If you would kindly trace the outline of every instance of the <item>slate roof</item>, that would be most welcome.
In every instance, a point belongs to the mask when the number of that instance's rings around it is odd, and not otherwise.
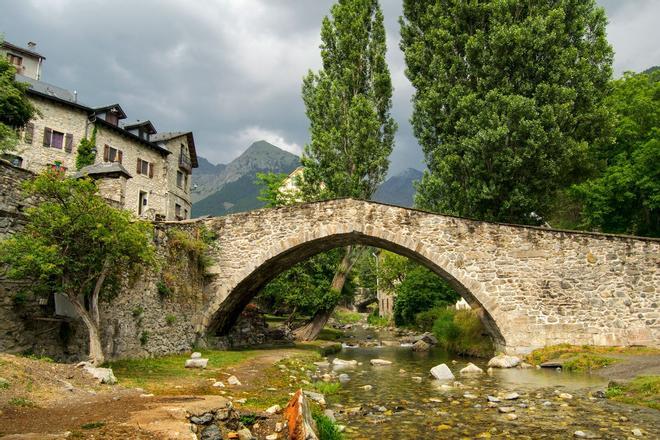
[[[41,94],[50,96],[74,103],[76,103],[75,95],[70,91],[63,88],[22,75],[16,73],[15,78],[17,82],[28,83],[30,86],[30,90],[37,92]]]
[[[46,58],[42,55],[30,49],[24,48],[13,44],[6,41],[5,41],[3,42],[2,43],[2,47],[11,50],[22,53],[31,55],[45,60]]]
[[[128,178],[133,178],[123,165],[117,162],[112,162],[110,163],[100,163],[84,167],[79,171],[72,176],[75,178],[80,178],[86,176],[90,176],[92,177],[97,176],[110,175],[114,174],[123,175]]]

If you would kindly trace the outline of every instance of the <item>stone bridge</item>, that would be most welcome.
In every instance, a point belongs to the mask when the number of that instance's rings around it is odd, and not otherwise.
[[[220,237],[213,249],[212,281],[204,287],[209,303],[194,324],[198,334],[222,334],[231,326],[235,318],[256,293],[278,274],[298,262],[332,248],[354,244],[374,246],[406,256],[424,265],[446,280],[478,311],[500,350],[522,353],[544,345],[561,343],[607,345],[657,345],[660,337],[660,315],[657,308],[660,297],[660,240],[645,238],[547,229],[535,227],[482,222],[353,199],[341,199],[244,213],[201,220]]]

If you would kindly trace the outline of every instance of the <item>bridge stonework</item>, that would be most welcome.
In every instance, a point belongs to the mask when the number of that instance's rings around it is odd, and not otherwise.
[[[401,254],[423,264],[447,280],[479,312],[500,350],[512,353],[523,353],[542,346],[561,343],[605,345],[657,345],[660,338],[660,270],[660,241],[655,239],[575,232],[482,222],[357,200],[342,199],[273,209],[267,209],[201,220],[219,236],[213,248],[212,280],[204,287],[209,302],[195,324],[198,335],[221,333],[229,328],[238,314],[257,292],[279,273],[294,264],[322,251],[351,244],[371,245]]]

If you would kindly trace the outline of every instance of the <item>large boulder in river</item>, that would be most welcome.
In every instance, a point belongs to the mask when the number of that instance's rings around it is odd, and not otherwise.
[[[419,340],[423,341],[432,346],[437,345],[438,341],[436,337],[431,333],[427,332],[420,336]]]
[[[357,360],[344,360],[337,358],[335,358],[332,362],[333,366],[336,367],[354,367],[358,364]]]
[[[501,353],[500,355],[493,357],[488,363],[488,367],[501,368],[512,368],[516,366],[521,363],[521,359],[519,357],[506,355]]]
[[[422,352],[429,351],[431,347],[429,344],[424,341],[420,339],[421,340],[419,340],[413,344],[412,349],[414,351]]]
[[[434,378],[441,380],[454,380],[455,377],[447,365],[443,363],[433,367],[430,371]]]
[[[472,363],[468,363],[468,364],[465,368],[461,369],[459,373],[462,375],[474,375],[483,374],[484,372],[482,369]]]

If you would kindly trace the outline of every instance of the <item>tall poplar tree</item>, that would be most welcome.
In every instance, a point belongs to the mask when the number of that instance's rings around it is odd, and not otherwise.
[[[412,123],[414,132],[424,151],[428,169],[419,185],[416,203],[423,208],[477,219],[537,224],[550,210],[558,190],[566,187],[585,173],[586,154],[590,145],[608,141],[611,117],[604,103],[611,74],[612,50],[606,39],[606,15],[594,0],[436,0],[430,1],[404,0],[404,16],[401,20],[401,45],[407,65],[406,73],[415,89]]]
[[[386,175],[393,146],[396,124],[390,114],[392,91],[391,79],[386,60],[386,36],[381,8],[377,0],[339,0],[331,9],[331,16],[324,18],[321,31],[321,47],[322,67],[316,74],[310,71],[303,81],[302,94],[310,124],[311,141],[305,148],[301,161],[305,169],[300,185],[305,201],[341,197],[369,199]],[[331,289],[340,293],[359,250],[349,247],[345,251],[331,284]],[[309,323],[296,331],[298,339],[313,339],[324,326],[332,312],[331,308],[318,311]]]

